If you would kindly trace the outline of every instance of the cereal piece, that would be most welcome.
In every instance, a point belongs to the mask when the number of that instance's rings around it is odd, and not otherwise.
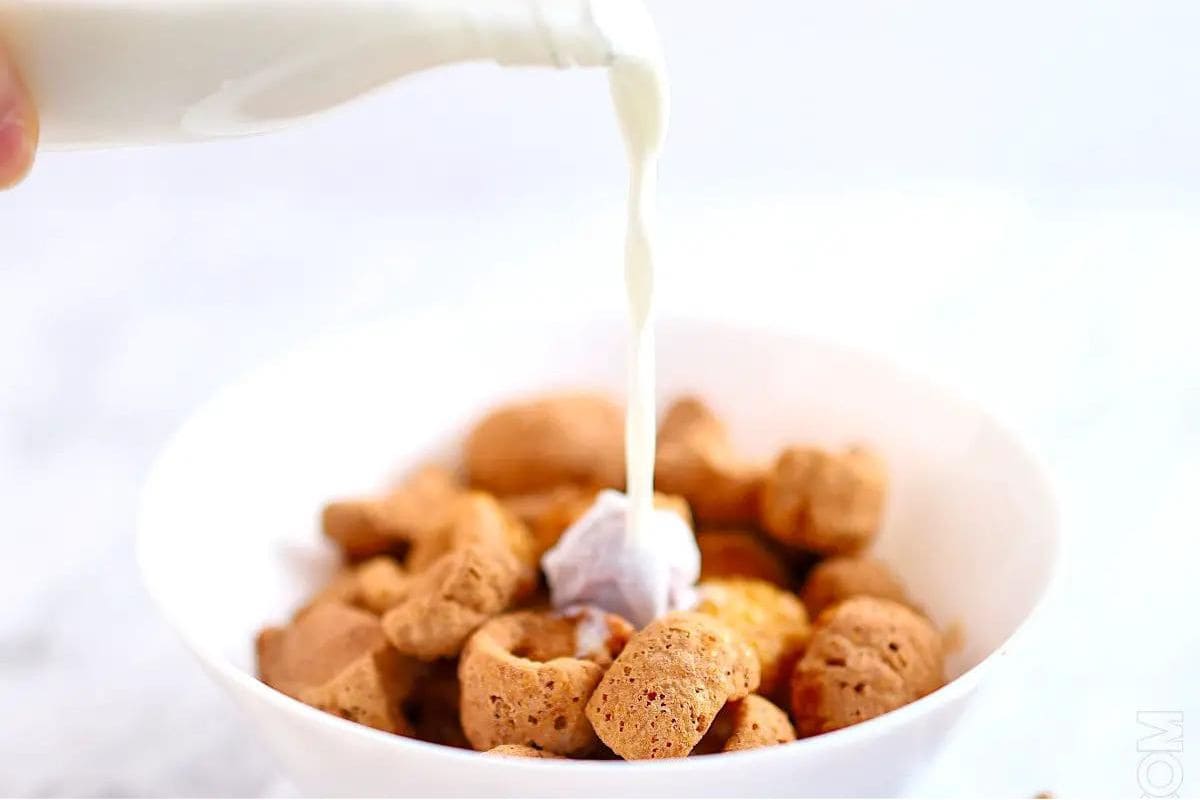
[[[716,530],[698,533],[696,538],[701,554],[701,579],[736,577],[754,578],[785,588],[790,584],[790,572],[783,559],[755,534],[749,531],[737,530]]]
[[[586,714],[603,742],[625,759],[685,757],[700,740],[727,701],[746,698],[759,684],[759,667],[753,650],[733,630],[710,615],[679,611],[655,621],[633,637],[604,676],[588,704]]]
[[[405,709],[406,714],[412,725],[415,737],[428,742],[464,749],[472,749],[463,732],[460,721],[460,697],[461,689],[457,674],[457,662],[453,660],[439,660],[427,664],[424,673],[418,678]]]
[[[355,567],[356,593],[354,599],[356,604],[376,614],[382,614],[405,599],[412,579],[398,562],[387,556],[376,556]]]
[[[733,578],[703,582],[699,588],[701,600],[695,610],[713,615],[729,626],[753,647],[759,659],[761,672],[760,694],[771,696],[785,683],[810,634],[810,627],[804,606],[795,595],[763,581]]]
[[[483,418],[470,433],[465,445],[465,464],[472,485],[502,495],[543,491],[565,484],[620,488],[624,482],[623,413],[619,406],[601,395],[577,393],[551,395],[502,407]]]
[[[420,469],[395,489],[381,497],[335,501],[327,505],[322,512],[322,527],[325,535],[336,543],[348,557],[356,559],[395,551],[445,524],[447,514],[461,489],[451,473],[443,467],[431,465]]]
[[[597,642],[583,641],[581,620],[543,612],[518,612],[497,617],[479,629],[469,641],[460,660],[459,675],[462,686],[462,725],[467,737],[477,750],[488,750],[502,744],[521,744],[563,755],[586,754],[599,742],[585,714],[585,707],[599,680],[631,632],[627,623],[611,614],[602,617],[605,635]]]
[[[538,582],[536,548],[531,534],[524,524],[493,497],[482,492],[466,492],[457,499],[449,516],[447,525],[415,542],[406,562],[407,569],[414,574],[424,572],[436,561],[447,553],[470,546],[481,546],[505,551],[513,556],[520,568],[518,578],[518,596],[532,591]]]
[[[352,721],[390,732],[407,734],[412,731],[402,712],[402,704],[410,693],[419,667],[389,646],[375,617],[366,612],[336,603],[324,603],[314,607],[284,628],[267,628],[260,632],[256,644],[259,677],[266,684],[304,703]]]
[[[814,634],[803,657],[797,663],[792,680],[792,711],[798,732],[805,737],[838,729],[881,715],[924,696],[943,685],[943,649],[939,634],[928,620],[906,607],[889,600],[862,596],[848,599],[826,610],[817,620]]]
[[[407,597],[382,616],[381,620],[385,634],[394,647],[402,653],[426,660],[456,656],[471,633],[491,617],[507,609],[517,596],[521,585],[522,566],[510,552],[493,546],[469,545],[443,554],[422,572],[412,577]]]
[[[503,505],[518,517],[530,529],[538,558],[555,545],[564,531],[592,505],[598,490],[570,485],[562,485],[546,491],[507,497],[502,501]]]
[[[803,587],[802,598],[809,613],[814,618],[826,608],[851,597],[864,595],[892,600],[910,606],[904,586],[891,570],[880,560],[865,556],[841,556],[826,559],[817,564],[810,572]]]
[[[698,521],[707,524],[737,524],[752,521],[756,515],[759,490],[763,473],[761,468],[742,460],[734,453],[724,426],[704,404],[693,398],[684,398],[672,405],[665,414],[659,430],[655,475],[656,486],[663,492],[681,495],[687,500]]]
[[[796,739],[795,731],[785,712],[768,700],[755,693],[742,700],[730,702],[721,710],[710,729],[693,751],[692,756],[749,749],[787,743]]]
[[[860,551],[872,541],[880,526],[886,491],[886,471],[880,459],[865,448],[850,447],[839,455],[808,447],[791,447],[782,452],[767,476],[762,493],[760,511],[762,527],[781,542],[828,555],[850,554]]]
[[[541,759],[561,759],[565,757],[543,750],[528,746],[517,744],[504,744],[492,748],[486,751],[487,754],[510,757],[521,757]]]

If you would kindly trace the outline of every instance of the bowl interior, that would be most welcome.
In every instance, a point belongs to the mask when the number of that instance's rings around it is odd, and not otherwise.
[[[141,558],[148,586],[167,614],[202,657],[253,673],[252,641],[259,626],[282,620],[333,571],[334,554],[320,538],[315,519],[329,498],[372,490],[431,455],[453,459],[455,442],[477,414],[503,400],[552,388],[593,387],[623,396],[625,357],[624,327],[618,322],[566,323],[504,320],[467,326],[445,318],[389,322],[326,341],[273,365],[221,394],[190,420],[165,451],[146,486],[141,527]],[[693,321],[663,321],[659,330],[659,398],[664,402],[686,391],[700,394],[727,419],[737,444],[750,455],[769,457],[787,442],[868,443],[883,453],[893,478],[883,531],[875,550],[902,575],[917,600],[940,625],[959,629],[963,645],[949,658],[952,676],[971,668],[1004,642],[1031,611],[1048,583],[1055,552],[1054,508],[1041,475],[1017,442],[987,415],[873,357],[816,342],[768,331]]]

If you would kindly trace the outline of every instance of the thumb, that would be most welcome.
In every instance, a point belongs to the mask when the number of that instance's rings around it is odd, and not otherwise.
[[[11,187],[21,180],[30,168],[38,139],[38,121],[31,97],[11,61],[0,51],[0,189]]]

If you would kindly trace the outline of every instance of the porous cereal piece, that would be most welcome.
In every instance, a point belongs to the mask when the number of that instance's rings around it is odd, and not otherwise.
[[[462,490],[451,472],[441,466],[429,465],[418,470],[396,488],[381,497],[340,500],[328,504],[322,511],[322,527],[325,535],[336,543],[348,557],[355,559],[391,552],[406,546],[423,535],[443,526],[454,500]]]
[[[532,536],[527,527],[511,512],[499,503],[496,498],[485,493],[472,491],[463,494],[455,501],[446,525],[414,542],[405,566],[413,574],[423,572],[447,553],[471,546],[477,546],[502,550],[510,554],[519,566],[518,594],[523,595],[533,590],[537,583],[538,556]]]
[[[612,614],[601,617],[602,634],[597,641],[585,641],[587,621],[545,612],[519,612],[496,617],[476,631],[464,649],[459,665],[459,677],[462,687],[462,725],[468,739],[477,750],[489,750],[501,744],[525,745],[561,755],[586,754],[599,742],[584,712],[587,702],[608,665],[632,632],[627,623]]]
[[[815,630],[803,657],[797,663],[792,680],[792,713],[800,736],[808,736],[839,729],[886,713],[929,694],[944,683],[942,640],[930,621],[897,602],[862,596],[850,598],[824,611],[816,622]]]
[[[787,743],[796,739],[795,731],[786,713],[768,700],[755,693],[742,700],[730,702],[720,712],[708,732],[693,751],[692,755],[699,755],[742,750]]]
[[[356,604],[376,614],[382,614],[402,601],[407,595],[412,578],[397,561],[387,556],[375,556],[354,568],[357,589],[355,597]]]
[[[488,754],[511,757],[521,757],[543,759],[560,759],[564,758],[563,756],[543,750],[528,746],[517,744],[505,744],[491,748],[485,752]]]
[[[399,652],[425,660],[456,656],[471,633],[485,621],[508,608],[517,596],[521,587],[524,568],[510,551],[493,545],[472,544],[445,553],[421,572],[412,577],[406,598],[386,612],[381,619],[385,636]]]
[[[484,417],[470,433],[465,444],[465,464],[471,485],[502,495],[526,493],[552,489],[563,484],[617,488],[624,486],[624,467],[623,414],[621,408],[610,400],[597,394],[572,393],[550,395],[501,407]]]
[[[635,635],[605,674],[587,706],[587,716],[602,741],[625,760],[681,757],[689,754],[727,702],[748,696],[759,684],[759,664],[753,649],[726,625],[710,615],[692,612],[674,612],[652,623]]]
[[[810,572],[804,584],[801,595],[809,614],[815,617],[826,608],[851,597],[864,595],[892,600],[906,605],[910,605],[904,585],[885,563],[878,559],[866,556],[837,556],[820,561]]]
[[[698,533],[696,538],[701,554],[701,579],[740,577],[759,579],[786,588],[790,583],[790,571],[784,560],[753,532],[745,530],[713,530]]]
[[[421,667],[390,647],[383,634],[378,620],[369,613],[337,603],[323,603],[312,608],[284,628],[267,628],[260,632],[256,645],[259,678],[266,684],[304,703],[352,721],[394,733],[409,734],[412,729],[401,711]]]
[[[804,606],[796,595],[766,582],[752,579],[733,578],[711,580],[699,584],[700,602],[695,609],[699,612],[711,614],[729,626],[754,648],[759,660],[761,672],[760,694],[771,696],[785,684],[810,635],[810,625]]]
[[[425,672],[418,678],[408,702],[405,707],[405,712],[412,725],[415,737],[433,743],[464,749],[472,749],[463,732],[460,720],[460,699],[461,689],[457,674],[458,665],[456,660],[443,659],[427,664]]]
[[[781,542],[827,555],[852,554],[864,549],[876,535],[880,526],[886,491],[886,470],[881,460],[870,451],[860,447],[851,447],[838,454],[807,447],[792,447],[783,451],[766,477],[761,497],[760,520],[764,529]]]
[[[745,461],[735,454],[724,426],[707,406],[697,399],[688,397],[677,401],[666,412],[659,430],[655,474],[656,487],[666,493],[681,495],[687,500],[698,522],[711,525],[735,525],[754,521],[763,471],[758,465]]]

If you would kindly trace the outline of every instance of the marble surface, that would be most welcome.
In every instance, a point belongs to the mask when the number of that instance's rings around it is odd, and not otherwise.
[[[217,387],[313,336],[379,317],[435,308],[472,326],[472,308],[554,305],[618,309],[621,162],[596,80],[538,76],[507,84],[486,71],[467,71],[419,80],[396,96],[277,137],[173,149],[47,155],[27,185],[0,198],[0,586],[0,795],[286,795],[292,791],[235,710],[204,677],[148,603],[132,559],[139,483],[164,439]],[[1189,618],[1198,601],[1195,501],[1200,478],[1200,327],[1194,312],[1200,262],[1200,167],[1192,146],[1200,124],[1181,109],[1161,137],[1097,98],[1031,72],[1014,80],[1032,99],[994,91],[1005,112],[956,92],[957,114],[936,116],[953,84],[938,58],[963,57],[966,71],[985,83],[991,74],[960,40],[897,70],[925,93],[913,118],[897,111],[887,137],[839,136],[854,115],[833,91],[809,89],[797,105],[825,113],[788,112],[766,131],[710,106],[767,114],[766,98],[703,66],[716,23],[685,38],[677,13],[663,21],[678,76],[706,74],[708,82],[678,77],[676,128],[664,167],[662,298],[670,310],[750,319],[815,332],[887,354],[962,390],[1019,427],[1051,467],[1061,499],[1066,540],[1062,580],[1040,624],[963,720],[943,756],[913,783],[920,794],[1129,796],[1138,789],[1139,710],[1200,711],[1200,636]],[[1151,56],[1137,62],[1142,94],[1114,78],[1112,93],[1149,113],[1154,99],[1195,84],[1168,25]],[[898,57],[919,20],[869,28],[871,46]],[[851,3],[833,21],[804,17],[814,36],[859,30],[865,6]],[[1185,733],[1183,796],[1200,789],[1200,750]],[[1029,107],[1046,131],[1005,147],[1028,129],[1005,118]],[[764,47],[751,56],[767,66],[811,57]],[[855,92],[875,91],[847,57],[843,78]],[[1056,129],[1058,101],[1067,96],[1076,138]],[[515,107],[558,111],[522,127]],[[1105,6],[1110,37],[1134,22]],[[733,137],[751,137],[753,154],[723,146]],[[757,30],[753,15],[732,24],[746,37]],[[862,144],[887,141],[864,162]]]

